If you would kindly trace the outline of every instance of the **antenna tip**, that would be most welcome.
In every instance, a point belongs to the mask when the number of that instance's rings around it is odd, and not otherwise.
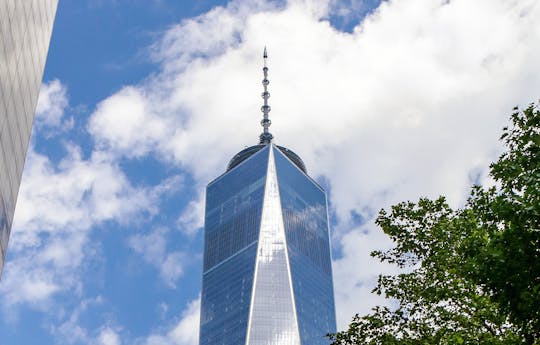
[[[264,47],[263,58],[267,58],[268,57],[267,53],[267,49],[266,46]]]

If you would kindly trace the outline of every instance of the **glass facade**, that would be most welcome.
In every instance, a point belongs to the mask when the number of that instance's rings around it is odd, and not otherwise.
[[[293,163],[280,147],[269,144],[235,166],[207,186],[205,225],[205,244],[201,309],[200,344],[239,345],[308,345],[328,344],[325,334],[335,331],[335,317],[326,197],[325,192],[303,172],[297,163]]]
[[[279,150],[275,149],[275,163],[277,172],[287,246],[299,328],[302,344],[319,345],[328,344],[327,333],[336,331],[333,288],[326,195],[322,188],[309,178]]]
[[[20,182],[40,87],[58,0],[0,0],[0,255],[0,275],[4,263],[14,212]]]
[[[247,344],[290,345],[300,345],[300,340],[298,329],[289,266],[286,240],[282,217],[278,183],[274,161],[274,150],[272,150],[269,157],[262,219],[260,229],[254,286],[254,291]]]
[[[251,300],[258,240],[264,194],[269,148],[264,148],[240,165],[220,177],[208,185],[206,194],[205,239],[200,336],[200,345],[222,345],[245,344]]]

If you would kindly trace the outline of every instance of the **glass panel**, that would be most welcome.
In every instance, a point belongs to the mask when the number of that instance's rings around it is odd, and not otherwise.
[[[259,242],[253,304],[251,315],[248,345],[291,345],[300,344],[300,338],[294,308],[292,289],[288,267],[284,229],[279,198],[278,185],[273,157],[271,153],[269,164]]]
[[[212,182],[207,186],[205,220],[205,243],[201,313],[200,345],[245,345],[257,248],[269,149],[266,147],[236,167]]]
[[[291,344],[316,345],[328,344],[325,334],[336,330],[326,199],[325,192],[277,149],[269,145],[209,184],[207,188],[205,224],[205,245],[200,337],[200,345],[287,345]]]
[[[205,234],[204,271],[206,271],[230,256],[257,240],[264,190],[264,185],[269,149],[263,149],[235,168],[208,185],[206,196]]]
[[[302,344],[316,345],[329,344],[328,339],[324,337],[327,333],[336,331],[334,299],[326,202],[325,192],[278,150],[274,149],[280,196],[291,272],[299,327]]]
[[[250,246],[203,275],[203,281],[201,309],[200,345],[244,345],[245,341],[253,280],[257,242]]]

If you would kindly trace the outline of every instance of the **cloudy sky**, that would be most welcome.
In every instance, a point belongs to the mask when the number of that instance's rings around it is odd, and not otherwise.
[[[272,133],[276,143],[291,148],[303,158],[310,174],[329,192],[332,220],[332,249],[338,326],[341,330],[355,313],[364,313],[382,301],[370,293],[377,275],[392,270],[371,260],[368,252],[391,245],[372,221],[379,209],[400,201],[445,195],[453,206],[460,207],[473,183],[491,183],[486,175],[488,164],[500,154],[499,134],[514,106],[524,106],[540,98],[540,4],[535,0],[401,0],[382,2],[372,0],[190,1],[158,0],[60,0],[5,266],[0,287],[0,340],[4,344],[197,345],[201,277],[204,185],[223,172],[229,159],[243,147],[257,143],[259,133],[263,46],[269,50]]]

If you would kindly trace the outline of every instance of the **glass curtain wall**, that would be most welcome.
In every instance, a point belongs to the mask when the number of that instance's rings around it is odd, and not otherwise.
[[[278,149],[274,149],[275,153],[275,160],[287,245],[298,323],[302,344],[308,345],[327,345],[329,342],[325,335],[336,330],[333,288],[326,195],[324,191],[285,156]]]
[[[235,168],[210,183],[207,187],[205,225],[205,241],[201,314],[200,345],[232,345],[245,344],[250,306],[263,200],[269,149],[266,147]]]
[[[310,178],[277,147],[271,143],[243,161],[208,185],[206,198],[205,243],[201,313],[200,345],[327,345],[329,342],[325,335],[336,330],[326,195],[323,189]]]

